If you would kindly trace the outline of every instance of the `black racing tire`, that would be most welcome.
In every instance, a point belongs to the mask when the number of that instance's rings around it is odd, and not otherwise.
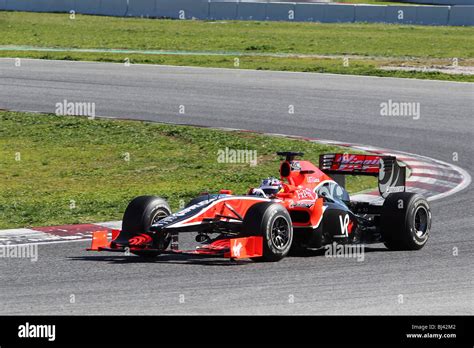
[[[286,208],[278,203],[268,202],[257,203],[250,207],[245,216],[243,221],[242,228],[243,233],[248,235],[248,233],[263,237],[263,256],[254,258],[251,260],[265,262],[274,262],[283,259],[290,251],[293,239],[293,231],[291,218]]]
[[[122,221],[122,229],[120,238],[126,238],[127,242],[128,239],[139,233],[151,233],[150,228],[152,224],[171,214],[171,210],[167,202],[162,198],[155,196],[139,196],[132,200],[126,208]],[[159,252],[149,251],[145,251],[141,252],[133,252],[134,254],[145,257],[154,257],[159,255]],[[167,239],[164,249],[169,245],[169,241]]]
[[[431,212],[430,207],[426,199],[420,194],[405,192],[399,193],[391,193],[385,200],[382,208],[381,221],[381,229],[385,246],[391,250],[418,250],[425,246],[430,234],[431,222]]]

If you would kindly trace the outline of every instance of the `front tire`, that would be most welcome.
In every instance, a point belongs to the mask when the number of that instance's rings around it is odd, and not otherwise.
[[[171,210],[167,202],[162,198],[155,196],[139,196],[132,200],[127,207],[122,220],[122,231],[117,239],[117,243],[127,243],[130,238],[141,233],[151,234],[150,227],[155,223],[171,214]],[[166,235],[157,235],[154,239],[154,244],[163,250],[167,248],[170,242],[170,237]],[[159,255],[159,252],[153,251],[145,251],[135,251],[134,254],[144,257],[155,257]]]
[[[281,204],[270,202],[262,202],[254,205],[248,210],[244,218],[242,228],[244,234],[248,233],[263,237],[263,256],[258,258],[252,258],[252,260],[257,261],[275,262],[281,260],[289,253],[293,239],[293,231],[291,218],[287,210]]]
[[[419,250],[425,245],[429,237],[431,225],[431,213],[429,205],[426,199],[419,194],[413,193],[404,192],[400,193],[393,193],[388,196],[384,202],[382,210],[381,223],[381,227],[384,238],[384,243],[389,250]]]

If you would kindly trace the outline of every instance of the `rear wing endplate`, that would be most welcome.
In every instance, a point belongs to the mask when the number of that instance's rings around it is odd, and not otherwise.
[[[378,177],[378,186],[381,196],[385,198],[389,194],[395,192],[404,192],[406,179],[406,166],[400,165],[395,156],[386,156],[339,153],[333,154],[321,154],[319,160],[319,168],[325,173],[332,176],[347,175],[365,175]]]

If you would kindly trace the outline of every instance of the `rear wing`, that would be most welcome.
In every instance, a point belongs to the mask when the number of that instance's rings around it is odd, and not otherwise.
[[[321,154],[319,160],[319,169],[333,177],[337,182],[336,177],[343,175],[365,175],[378,177],[378,186],[381,196],[385,198],[389,193],[405,191],[406,169],[405,165],[400,165],[395,156],[386,156],[339,153],[334,154]]]

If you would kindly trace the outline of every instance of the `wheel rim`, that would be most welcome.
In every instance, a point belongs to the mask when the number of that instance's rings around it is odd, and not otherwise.
[[[166,233],[161,232],[155,236],[154,241],[154,245],[160,248],[166,249],[168,247],[170,240],[171,242],[171,237],[168,232]],[[168,216],[169,215],[167,210],[159,208],[154,214],[152,220],[152,225],[156,223],[160,220]]]
[[[154,224],[160,220],[168,216],[167,211],[166,211],[163,209],[158,209],[155,213],[152,219],[152,224]]]
[[[290,236],[290,227],[288,221],[282,217],[278,217],[272,224],[271,236],[271,240],[274,247],[280,250],[285,249],[289,242]]]
[[[426,208],[422,206],[418,206],[416,210],[414,216],[414,221],[415,233],[418,237],[422,237],[427,233],[428,227],[428,212]]]

